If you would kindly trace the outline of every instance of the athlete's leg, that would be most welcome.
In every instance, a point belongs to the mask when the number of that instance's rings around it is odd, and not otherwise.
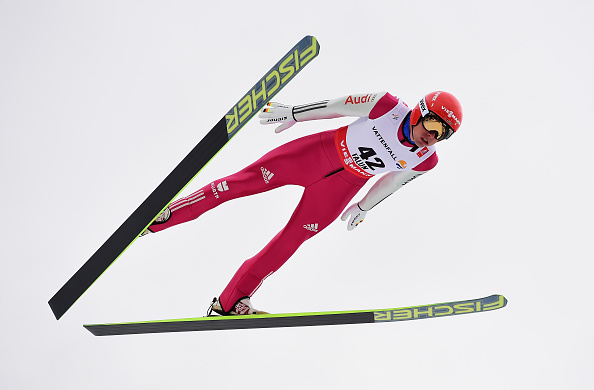
[[[221,295],[220,302],[224,310],[229,311],[237,301],[245,297],[251,297],[266,278],[279,269],[293,254],[303,242],[320,232],[336,219],[367,180],[356,177],[349,173],[343,171],[337,174],[322,179],[306,188],[298,206],[285,228],[278,233],[267,246],[252,258],[243,263]]]
[[[230,200],[267,191],[282,186],[291,184],[305,186],[310,185],[332,169],[331,163],[320,154],[320,134],[314,134],[293,141],[279,147],[268,153],[254,163],[234,174],[215,181],[186,197],[178,199],[170,204],[171,217],[165,222],[152,224],[149,229],[153,232],[157,232],[178,224],[186,222],[197,218],[204,213]]]

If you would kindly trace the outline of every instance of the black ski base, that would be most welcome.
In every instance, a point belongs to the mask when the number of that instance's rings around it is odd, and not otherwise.
[[[214,316],[195,318],[120,323],[83,325],[93,334],[99,336],[181,332],[265,328],[301,327],[314,326],[394,322],[451,316],[495,310],[506,306],[507,300],[503,295],[492,295],[484,298],[462,301],[392,309],[333,312],[325,312],[281,314],[223,316]]]

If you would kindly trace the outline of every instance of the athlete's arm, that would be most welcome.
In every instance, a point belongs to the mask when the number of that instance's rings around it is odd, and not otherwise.
[[[345,222],[348,218],[347,230],[351,232],[359,223],[363,222],[367,212],[389,196],[405,185],[426,172],[427,171],[416,171],[395,171],[384,174],[371,188],[368,193],[364,196],[362,200],[348,207],[341,218]]]
[[[334,99],[296,106],[270,102],[259,115],[261,124],[280,124],[275,131],[278,133],[292,126],[297,122],[324,119],[330,119],[349,116],[356,117],[368,117],[376,105],[383,98],[396,99],[386,92],[380,92],[378,93],[350,95]]]
[[[377,93],[350,95],[330,100],[307,104],[293,107],[293,113],[294,117],[297,122],[324,119],[329,119],[348,116],[357,117],[368,117],[377,102],[388,93],[386,92],[381,92]]]
[[[413,180],[432,169],[438,164],[438,157],[436,151],[425,160],[416,166],[410,171],[394,171],[384,174],[372,187],[364,197],[358,204],[360,209],[366,211],[370,210],[386,198]]]
[[[426,172],[424,171],[416,171],[395,171],[386,173],[375,183],[364,197],[358,203],[362,210],[368,211],[370,210],[382,201],[402,187]]]

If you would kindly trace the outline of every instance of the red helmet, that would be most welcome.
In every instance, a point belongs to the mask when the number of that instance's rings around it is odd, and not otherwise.
[[[452,130],[446,138],[458,130],[461,124],[463,115],[460,102],[450,93],[442,91],[437,91],[426,94],[417,105],[413,109],[411,115],[411,125],[415,125],[419,123],[420,118],[424,117],[430,112],[432,112],[441,118]]]

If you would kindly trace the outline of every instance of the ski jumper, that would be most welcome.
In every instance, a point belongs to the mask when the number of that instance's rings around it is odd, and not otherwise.
[[[374,187],[391,187],[387,191],[380,188],[372,206],[406,183],[435,166],[437,159],[434,147],[417,148],[409,137],[409,119],[410,110],[403,102],[387,93],[357,95],[301,106],[295,106],[292,116],[298,121],[356,115],[361,117],[350,125],[337,129],[303,137],[276,148],[239,172],[212,182],[190,195],[172,202],[169,207],[171,215],[167,222],[150,225],[150,231],[156,232],[197,218],[204,213],[230,200],[263,192],[287,185],[298,185],[304,187],[304,192],[294,212],[285,227],[257,254],[242,264],[220,296],[219,300],[225,312],[231,310],[236,302],[243,298],[252,296],[267,277],[278,270],[305,241],[322,231],[337,218],[369,178],[377,174],[406,172],[406,175],[395,176],[381,185],[379,181]]]

